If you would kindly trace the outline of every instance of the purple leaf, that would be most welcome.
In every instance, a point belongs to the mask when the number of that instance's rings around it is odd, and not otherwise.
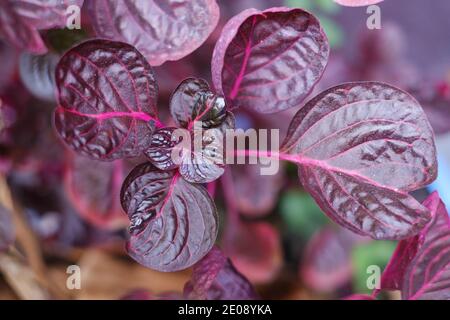
[[[290,153],[290,160],[298,164],[300,181],[315,199],[323,211],[336,222],[361,235],[368,235],[375,239],[400,239],[409,237],[418,233],[430,219],[430,212],[407,193],[420,188],[435,180],[437,173],[436,153],[433,134],[429,123],[422,109],[416,100],[406,93],[389,85],[376,82],[361,82],[344,84],[325,91],[306,104],[295,116],[291,123],[286,139],[283,143],[282,150]]]
[[[344,6],[354,7],[367,6],[379,3],[383,1],[384,0],[333,0],[337,3]]]
[[[204,187],[188,183],[175,171],[160,171],[148,162],[135,167],[127,177],[122,187],[121,196],[122,207],[127,213],[131,222],[130,230],[131,235],[127,245],[127,250],[130,256],[142,265],[156,270],[168,272],[184,269],[189,267],[205,256],[212,247],[217,235],[217,214],[215,205]]]
[[[75,156],[69,160],[64,177],[64,185],[69,199],[78,212],[85,220],[98,227],[112,230],[122,228],[126,226],[127,218],[124,214],[121,207],[119,198],[121,185],[125,177],[123,160],[117,160],[113,162],[102,162],[89,159],[85,157]]]
[[[225,136],[226,130],[234,128],[235,122],[233,114],[228,113],[225,119],[221,126],[201,131],[194,129],[191,135],[191,150],[184,148],[181,155],[180,174],[188,181],[194,183],[208,183],[213,181],[220,177],[224,172],[225,159],[226,155],[225,150]],[[202,134],[201,138],[198,134]],[[197,141],[201,141],[200,145]]]
[[[399,242],[395,251],[388,264],[383,272],[381,280],[381,289],[397,290],[401,290],[403,278],[406,271],[406,269],[416,254],[419,246],[420,239],[419,235],[403,240]]]
[[[181,59],[195,50],[205,41],[215,28],[218,22],[220,13],[219,8],[215,0],[170,0],[166,1],[156,0],[149,0],[145,1],[131,0],[118,1],[112,0],[92,0],[87,2],[88,10],[91,14],[94,28],[99,37],[130,43],[143,53],[151,65],[158,66],[167,61],[173,61]]]
[[[83,43],[67,52],[62,58],[56,68],[56,82],[59,95],[59,105],[55,112],[55,126],[63,140],[74,150],[85,156],[100,160],[109,161],[121,158],[138,156],[140,152],[148,147],[151,141],[150,136],[155,126],[161,126],[157,117],[156,101],[157,97],[157,85],[151,68],[143,56],[133,47],[127,44],[105,40],[92,40]]]
[[[237,270],[241,273],[253,283],[270,283],[278,274],[281,269],[283,262],[283,252],[279,232],[271,224],[264,222],[245,222],[229,223],[224,231],[223,250],[233,263]]]
[[[2,206],[0,206],[0,252],[8,249],[10,245],[14,242],[14,231],[12,219],[10,212],[5,208]]]
[[[45,53],[47,49],[40,35],[38,30],[61,27],[65,26],[67,21],[66,10],[69,6],[73,5],[82,6],[84,0],[48,0],[44,1],[28,0],[3,0],[0,4],[0,34],[9,42],[20,49],[24,49],[32,53],[39,54]]]
[[[350,256],[353,243],[344,233],[330,227],[326,227],[319,231],[312,237],[305,250],[303,261],[300,271],[301,278],[307,286],[319,292],[332,292],[342,287],[351,281],[352,272],[352,268]]]
[[[215,95],[211,91],[207,82],[201,79],[192,78],[188,78],[181,83],[172,95],[170,103],[170,109],[172,117],[177,125],[177,126],[190,129],[195,121],[202,121],[202,128],[210,128],[219,126],[225,119],[227,115],[225,102],[223,97]]]
[[[19,67],[21,80],[25,87],[31,92],[33,96],[45,101],[52,102],[56,101],[55,92],[55,78],[54,80],[55,69],[59,59],[58,55],[51,53],[44,55],[34,55],[27,53],[23,53],[20,57],[20,63]]]
[[[218,248],[213,247],[211,251],[201,260],[194,266],[191,280],[185,285],[184,292],[185,297],[189,299],[204,300],[244,300],[257,299],[257,296],[251,284],[235,269],[230,260],[226,258]]]
[[[450,219],[447,211],[437,192],[435,192],[426,199],[422,204],[433,213],[433,220],[421,231],[417,252],[409,264],[404,275],[402,290],[402,299],[407,299],[414,300],[418,299],[431,300],[450,300]],[[404,247],[404,244],[399,245]]]
[[[230,167],[233,177],[235,192],[235,199],[239,212],[243,215],[253,217],[263,216],[269,213],[275,206],[278,200],[279,192],[282,186],[283,180],[283,170],[279,170],[277,174],[271,175],[260,175],[261,166],[259,165],[248,164],[246,165],[236,165]]]
[[[320,78],[325,68],[328,59],[329,49],[328,41],[317,19],[311,14],[300,9],[280,8],[272,8],[261,12],[255,9],[248,9],[231,19],[225,26],[214,50],[212,61],[212,74],[213,82],[217,91],[225,96],[229,105],[233,108],[246,107],[264,113],[272,113],[300,105]]]
[[[156,167],[161,170],[172,170],[178,167],[178,165],[174,160],[172,153],[175,152],[174,149],[181,141],[181,137],[177,137],[172,133],[178,128],[172,127],[166,127],[155,131],[152,136],[150,145],[148,149],[144,151],[144,153],[152,163]]]

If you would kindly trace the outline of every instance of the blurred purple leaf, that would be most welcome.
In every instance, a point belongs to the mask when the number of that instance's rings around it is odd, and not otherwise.
[[[3,38],[19,49],[23,49],[35,54],[42,54],[48,51],[39,33],[39,30],[57,28],[65,26],[67,21],[66,10],[70,5],[76,5],[81,8],[83,4],[83,0],[48,0],[44,1],[28,0],[4,0],[0,2],[0,34]]]
[[[318,292],[334,292],[350,282],[352,277],[351,250],[353,246],[353,241],[341,230],[331,227],[325,227],[319,231],[310,239],[304,252],[303,261],[300,270],[300,276],[303,282],[309,287]]]
[[[191,280],[185,285],[184,292],[184,296],[189,299],[202,300],[247,300],[258,299],[257,295],[249,281],[236,270],[230,260],[226,258],[223,254],[217,247],[213,247],[207,255],[194,266]]]
[[[113,230],[126,227],[128,220],[120,205],[120,192],[121,186],[125,178],[125,165],[122,160],[117,160],[113,162],[102,162],[75,155],[69,158],[64,178],[64,184],[68,197],[81,216],[90,223],[100,228]]]
[[[237,270],[250,280],[253,283],[268,283],[276,277],[282,266],[283,261],[282,259],[283,255],[279,232],[271,224],[264,222],[235,222],[231,220],[228,223],[224,232],[224,237],[222,241],[224,253],[231,259]]]
[[[10,245],[14,242],[14,228],[12,220],[11,213],[5,207],[1,206],[0,207],[0,252],[8,249]]]

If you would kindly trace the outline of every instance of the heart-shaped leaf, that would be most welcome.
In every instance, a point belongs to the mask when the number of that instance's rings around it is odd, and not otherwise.
[[[56,68],[56,82],[59,95],[59,105],[55,112],[55,126],[63,140],[75,151],[95,159],[108,161],[126,157],[134,157],[149,146],[151,140],[150,136],[155,126],[159,126],[156,107],[157,93],[157,85],[151,68],[143,56],[133,47],[127,44],[105,40],[91,40],[74,47],[63,56]]]
[[[361,235],[368,235],[376,239],[400,239],[412,236],[418,233],[430,219],[430,212],[407,193],[416,190],[433,181],[437,174],[437,164],[433,133],[424,112],[416,100],[406,93],[389,85],[376,82],[362,82],[345,84],[328,89],[310,101],[297,113],[292,121],[282,148],[284,152],[290,153],[290,160],[298,164],[300,181],[311,194],[325,213],[338,223]]]
[[[187,268],[195,263],[208,253],[214,244],[217,234],[217,214],[215,205],[204,187],[188,183],[175,171],[160,171],[149,163],[144,163],[133,169],[123,184],[121,194],[122,207],[127,213],[131,221],[130,231],[131,235],[127,245],[127,250],[130,256],[142,265],[156,270],[168,272],[175,271]]]
[[[151,65],[157,66],[167,61],[179,60],[192,52],[200,46],[212,32],[218,23],[220,13],[219,8],[215,0],[148,0],[144,1],[136,0],[126,0],[122,1],[110,0],[92,0],[87,2],[88,10],[91,14],[94,28],[99,37],[126,42],[132,44],[146,56]]]
[[[272,8],[261,12],[255,9],[248,9],[231,19],[224,28],[214,50],[212,61],[212,75],[214,85],[217,91],[225,96],[228,104],[231,108],[246,107],[264,113],[271,113],[298,106],[310,92],[323,73],[328,59],[329,51],[328,41],[317,19],[311,14],[300,9],[280,8]]]
[[[337,3],[344,6],[357,7],[363,6],[367,6],[379,3],[383,1],[384,0],[333,0]]]
[[[83,0],[48,0],[44,1],[28,0],[4,0],[0,2],[0,34],[9,42],[20,49],[25,49],[31,53],[40,54],[46,53],[47,49],[40,35],[38,30],[47,29],[65,26],[67,21],[66,11],[69,6],[75,5],[81,8],[83,4]]]
[[[10,213],[7,209],[0,205],[0,252],[8,249],[8,248],[14,241],[14,231],[11,214]]]
[[[194,266],[191,280],[185,285],[184,292],[185,297],[189,299],[202,300],[247,300],[256,299],[257,296],[252,286],[247,279],[243,276],[235,269],[230,260],[226,258],[218,248],[213,247],[211,251],[201,260]]]
[[[437,192],[435,192],[426,199],[422,204],[432,212],[433,217],[432,221],[425,227],[417,237],[401,241],[398,245],[396,252],[383,275],[384,283],[384,288],[391,284],[395,284],[388,287],[395,289],[401,288],[402,294],[402,299],[407,299],[414,300],[418,299],[431,300],[450,300],[450,219],[447,211]]]
[[[122,183],[125,178],[125,170],[123,160],[117,160],[113,162],[102,162],[79,156],[74,156],[69,160],[64,177],[64,184],[67,194],[73,205],[81,216],[90,223],[98,227],[112,230],[122,228],[126,226],[127,218],[124,214],[120,205],[120,190]]]

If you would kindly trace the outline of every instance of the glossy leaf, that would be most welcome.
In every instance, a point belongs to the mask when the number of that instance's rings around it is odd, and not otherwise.
[[[213,247],[211,251],[201,260],[194,266],[191,280],[185,285],[184,292],[185,297],[189,299],[202,300],[248,300],[258,298],[250,282],[236,270],[230,260],[226,258],[218,248]]]
[[[24,49],[35,54],[41,54],[46,53],[47,49],[39,33],[39,30],[65,26],[67,21],[66,10],[69,6],[73,5],[82,6],[84,0],[48,0],[44,1],[28,0],[4,0],[0,2],[0,35],[4,37],[8,42],[20,49]]]
[[[272,113],[300,105],[320,78],[327,63],[329,52],[328,41],[317,19],[309,13],[300,9],[280,8],[272,8],[261,12],[255,9],[247,9],[231,19],[225,26],[214,50],[212,61],[212,74],[213,82],[217,91],[225,96],[228,104],[231,108],[244,107],[264,113]]]
[[[294,117],[282,147],[282,154],[289,153],[288,159],[298,164],[300,182],[311,194],[324,212],[336,222],[361,235],[367,235],[377,239],[402,239],[417,234],[430,219],[430,212],[407,193],[420,188],[435,180],[437,173],[437,164],[433,133],[424,112],[416,100],[406,93],[389,85],[375,82],[346,83],[345,84],[328,89],[307,103]]]
[[[350,240],[344,233],[329,227],[325,227],[315,234],[308,243],[304,253],[303,260],[300,270],[300,275],[303,282],[309,287],[319,292],[332,292],[342,287],[351,281],[352,269],[350,256],[353,243]]]
[[[367,6],[375,4],[377,4],[383,1],[384,0],[333,0],[337,3],[344,6],[354,7]]]
[[[59,95],[59,105],[55,112],[55,126],[62,139],[74,150],[81,154],[95,159],[109,161],[126,157],[134,157],[149,146],[151,140],[149,137],[156,126],[160,126],[157,116],[156,102],[157,96],[157,85],[151,68],[143,56],[134,48],[128,44],[103,40],[92,40],[83,43],[67,52],[58,63],[56,70],[56,82]]]
[[[91,0],[87,2],[88,10],[91,14],[94,28],[99,37],[130,43],[143,53],[151,65],[157,66],[167,61],[179,60],[192,52],[200,46],[214,30],[218,22],[220,13],[219,8],[215,0],[171,0],[167,1],[153,0],[142,1],[136,0],[126,0],[118,2],[114,0]]]
[[[227,115],[225,102],[223,97],[215,95],[211,91],[207,82],[201,79],[192,78],[188,78],[181,83],[172,95],[170,103],[170,109],[172,117],[177,125],[177,126],[190,129],[195,121],[202,121],[202,128],[210,128],[219,126],[225,119]]]
[[[14,231],[12,219],[11,214],[7,209],[2,206],[0,206],[0,252],[8,249],[8,248],[14,241]]]
[[[175,152],[174,148],[178,146],[182,142],[182,137],[178,137],[174,135],[174,131],[178,129],[174,127],[166,127],[158,130],[154,132],[152,136],[150,145],[148,149],[144,151],[144,153],[152,163],[156,167],[161,170],[172,170],[178,167],[178,165],[173,157],[172,153]]]
[[[234,117],[230,112],[220,127],[204,130],[200,128],[189,130],[171,127],[164,128],[156,131],[151,140],[150,146],[144,153],[155,166],[162,170],[170,170],[179,167],[179,172],[183,178],[192,183],[206,183],[214,181],[222,175],[224,171],[225,157],[224,152],[225,130],[234,127]]]
[[[402,299],[417,300],[450,300],[450,219],[444,204],[437,193],[435,192],[426,199],[423,203],[433,214],[433,219],[421,233],[417,252],[411,261],[405,271],[402,287]]]
[[[188,268],[202,258],[213,247],[217,234],[217,212],[212,200],[203,186],[187,183],[176,171],[160,171],[148,162],[135,167],[126,179],[122,187],[121,196],[122,207],[127,213],[131,222],[130,230],[131,235],[127,245],[127,250],[130,256],[144,266],[161,271],[169,272]]]
[[[64,184],[67,194],[73,205],[85,220],[98,227],[108,229],[118,229],[127,226],[127,217],[123,212],[120,203],[120,190],[122,183],[125,178],[125,166],[122,160],[117,160],[113,162],[102,162],[89,159],[85,157],[78,156],[74,156],[70,161],[64,176]]]
[[[31,92],[33,96],[45,101],[54,102],[56,99],[55,76],[55,70],[59,59],[58,55],[51,53],[44,55],[33,55],[28,53],[24,53],[20,56],[19,67],[21,80],[25,87]]]
[[[219,127],[203,130],[194,129],[191,135],[191,149],[183,148],[181,157],[180,174],[188,181],[194,183],[207,183],[215,180],[221,176],[224,172],[225,159],[226,155],[225,150],[225,138],[226,130],[234,127],[234,117],[230,112],[224,121]]]

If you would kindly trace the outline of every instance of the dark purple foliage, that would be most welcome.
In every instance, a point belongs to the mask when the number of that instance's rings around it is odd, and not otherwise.
[[[75,46],[62,57],[54,72],[59,104],[55,112],[55,127],[65,143],[78,153],[91,158],[77,158],[66,175],[66,187],[73,203],[86,219],[98,225],[111,227],[119,216],[116,199],[123,172],[124,159],[146,155],[148,161],[135,167],[124,181],[120,193],[121,204],[130,221],[127,251],[132,258],[146,267],[165,272],[176,271],[194,266],[192,278],[185,286],[185,297],[191,299],[249,299],[258,298],[246,277],[255,282],[270,282],[278,275],[282,265],[282,248],[279,233],[271,224],[261,221],[240,221],[240,214],[263,215],[273,210],[280,185],[279,176],[258,177],[259,166],[235,168],[229,178],[235,179],[234,196],[230,192],[234,182],[223,176],[227,224],[223,234],[223,248],[230,260],[213,246],[218,233],[218,217],[214,201],[216,181],[224,172],[226,154],[222,153],[226,130],[235,128],[234,110],[239,111],[238,122],[250,115],[252,124],[239,127],[275,127],[283,130],[292,115],[264,120],[262,113],[272,113],[295,107],[300,109],[293,118],[281,150],[272,153],[297,166],[301,183],[328,216],[351,231],[377,239],[403,239],[382,281],[384,288],[402,289],[405,298],[447,297],[444,288],[448,269],[446,230],[442,221],[436,222],[436,200],[428,200],[422,205],[409,194],[433,181],[437,174],[436,152],[431,127],[419,103],[404,91],[380,82],[357,82],[338,85],[323,92],[304,105],[304,100],[320,79],[328,62],[329,44],[318,20],[303,9],[273,8],[263,11],[249,9],[232,18],[224,27],[214,49],[211,70],[215,91],[202,79],[190,77],[182,81],[169,96],[176,83],[164,83],[164,98],[160,108],[165,125],[157,115],[158,88],[151,66],[184,57],[200,46],[212,32],[220,17],[216,1],[203,0],[185,1],[135,1],[89,0],[88,7],[96,34],[109,40],[93,39]],[[302,281],[317,291],[338,290],[350,280],[349,252],[353,241],[335,230],[326,229],[312,239],[305,252],[301,273]],[[374,50],[377,65],[374,71],[355,63],[353,73],[365,78],[391,67],[394,60]],[[162,77],[169,75],[181,80],[183,62],[160,68]],[[428,237],[444,231],[443,237],[431,243]],[[354,295],[348,299],[374,299],[363,295]],[[50,80],[45,90],[34,90],[49,96]],[[235,150],[252,156],[257,150]],[[361,1],[347,1],[345,5],[362,5]],[[423,264],[429,265],[428,273],[420,272]],[[95,164],[92,159],[111,162]],[[31,81],[24,81],[32,92]],[[376,40],[375,49],[383,41]]]
[[[94,225],[100,228],[111,229],[119,229],[124,227],[128,224],[126,217],[123,213],[120,203],[120,190],[126,174],[126,166],[123,160],[117,160],[113,162],[102,162],[75,155],[69,158],[64,177],[64,184],[68,197],[73,205],[84,219]]]
[[[170,103],[170,110],[172,117],[176,124],[180,127],[191,129],[195,121],[201,121],[204,128],[209,128],[216,127],[223,123],[228,114],[224,98],[216,95],[211,91],[207,82],[201,79],[190,78],[183,81],[177,88],[172,95]]]
[[[131,223],[130,229],[131,235],[127,245],[127,250],[131,257],[143,265],[161,271],[174,271],[184,269],[194,264],[205,255],[212,247],[217,235],[217,213],[214,203],[203,186],[188,183],[175,171],[160,171],[148,162],[134,168],[124,182],[121,193],[122,206],[129,216]]]
[[[223,150],[225,134],[225,130],[234,128],[234,116],[226,110],[224,98],[211,92],[207,83],[200,79],[189,78],[183,81],[173,93],[170,102],[170,110],[175,123],[179,126],[186,129],[178,137],[175,133],[176,128],[164,128],[157,131],[153,136],[150,146],[145,152],[150,161],[161,170],[173,169],[179,166],[179,173],[188,181],[194,183],[207,183],[215,180],[223,174],[224,157]],[[176,154],[179,159],[176,164],[172,154]],[[180,142],[186,142],[186,145]]]
[[[252,286],[234,267],[232,263],[223,254],[217,247],[213,247],[207,255],[194,266],[191,280],[185,285],[184,292],[185,297],[189,299],[202,300],[243,300],[258,299],[257,295]]]
[[[149,146],[151,140],[149,138],[155,126],[159,125],[156,106],[157,94],[157,85],[151,68],[143,56],[133,47],[127,44],[105,40],[90,40],[75,47],[66,53],[61,59],[56,68],[56,82],[59,95],[59,105],[55,112],[55,126],[62,139],[75,151],[95,159],[104,160],[113,160],[126,157],[134,157]]]
[[[282,170],[273,175],[260,175],[261,166],[257,165],[237,165],[231,167],[231,171],[233,178],[236,198],[236,204],[241,214],[250,217],[258,217],[266,215],[273,209],[276,204],[283,181]]]
[[[57,28],[65,26],[67,21],[66,10],[70,5],[76,5],[80,7],[83,5],[83,0],[48,0],[44,1],[28,0],[4,0],[0,2],[0,36],[19,49],[23,49],[35,54],[41,54],[46,53],[47,49],[39,33],[39,30]]]
[[[86,5],[92,18],[94,28],[98,37],[130,43],[143,53],[151,65],[156,66],[160,65],[166,61],[178,60],[189,54],[200,46],[212,32],[218,23],[220,13],[219,8],[215,0],[170,0],[166,1],[154,0],[126,0],[122,1],[110,0],[89,0]]]
[[[450,219],[448,213],[437,192],[435,192],[426,199],[422,204],[431,211],[433,217],[430,223],[415,237],[403,240],[399,244],[389,264],[383,274],[382,287],[388,289],[400,289],[402,292],[402,298],[412,300],[422,299],[427,300],[450,300],[450,294]]]
[[[255,9],[249,9],[232,18],[225,26],[214,50],[212,61],[212,75],[214,84],[217,91],[225,96],[230,108],[245,107],[264,113],[271,113],[294,107],[298,107],[320,78],[325,68],[329,53],[329,47],[327,39],[321,28],[318,20],[312,15],[300,9],[280,8],[273,8],[261,12]]]
[[[330,227],[325,227],[317,232],[311,239],[304,252],[303,261],[300,271],[301,280],[308,286],[316,291],[323,292],[332,292],[342,287],[351,281],[352,272],[352,268],[350,256],[353,243],[349,237],[341,230]]]
[[[19,67],[21,80],[24,85],[35,97],[45,101],[52,102],[56,102],[55,87],[55,77],[54,79],[55,69],[60,57],[56,54],[50,53],[43,55],[35,55],[28,53],[23,53],[20,58]]]
[[[367,235],[377,239],[403,239],[417,234],[430,219],[430,212],[407,193],[416,190],[434,181],[437,174],[437,164],[433,133],[424,112],[416,100],[406,93],[386,84],[374,82],[361,82],[344,84],[327,90],[308,102],[294,117],[282,147],[283,151],[291,154],[290,160],[298,164],[300,182],[310,192],[324,212],[339,224],[361,235]]]
[[[11,214],[7,209],[2,206],[0,206],[0,252],[8,249],[8,248],[14,241],[14,229]]]

